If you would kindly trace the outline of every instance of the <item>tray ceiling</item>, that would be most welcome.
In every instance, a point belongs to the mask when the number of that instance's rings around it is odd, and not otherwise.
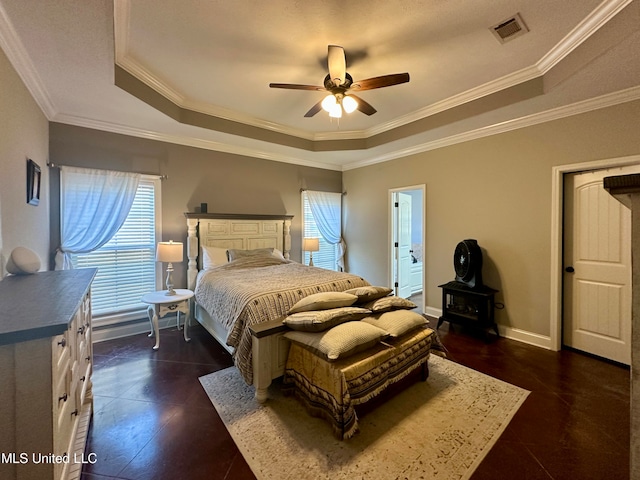
[[[537,122],[639,98],[640,67],[637,52],[640,45],[638,0],[587,0],[564,2],[553,0],[486,0],[471,2],[459,0],[355,1],[318,0],[314,2],[262,1],[132,0],[62,0],[50,3],[32,0],[0,0],[0,44],[49,120],[257,157],[335,169],[353,168]],[[370,117],[356,111],[336,121],[323,112],[306,119],[304,113],[324,96],[323,92],[270,89],[270,82],[322,85],[327,71],[327,45],[341,45],[346,51],[347,70],[355,80],[393,73],[410,72],[410,83],[358,93],[378,111]],[[503,43],[492,33],[492,27],[500,24],[517,14],[529,31]]]

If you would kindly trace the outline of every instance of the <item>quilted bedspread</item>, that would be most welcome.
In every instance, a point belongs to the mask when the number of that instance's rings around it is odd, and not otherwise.
[[[287,311],[300,299],[314,293],[332,291],[341,291],[370,284],[358,275],[306,266],[298,263],[276,258],[248,257],[238,259],[221,266],[200,273],[195,291],[196,300],[211,316],[224,325],[228,332],[226,343],[234,349],[234,362],[247,384],[253,384],[252,359],[252,339],[248,326],[286,316]]]

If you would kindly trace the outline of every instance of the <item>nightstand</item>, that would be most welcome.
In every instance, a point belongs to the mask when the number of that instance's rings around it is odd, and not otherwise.
[[[190,300],[194,295],[193,291],[186,289],[175,289],[175,295],[167,295],[167,290],[158,291],[144,295],[141,300],[144,303],[150,304],[147,311],[151,327],[151,332],[149,336],[155,335],[156,342],[153,348],[156,351],[160,345],[158,319],[172,313],[177,313],[177,328],[180,329],[180,313],[185,314],[184,327],[184,338],[186,342],[190,341],[188,334],[188,329],[190,310]]]

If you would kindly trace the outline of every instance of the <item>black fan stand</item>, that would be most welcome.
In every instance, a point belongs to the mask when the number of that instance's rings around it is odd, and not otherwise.
[[[499,338],[498,329],[494,319],[495,301],[495,294],[499,291],[484,285],[482,279],[482,252],[476,240],[467,239],[457,244],[453,257],[455,273],[455,280],[439,286],[443,292],[442,304],[443,312],[438,321],[437,328],[445,321],[466,326],[483,329],[487,341],[486,329],[491,328]]]

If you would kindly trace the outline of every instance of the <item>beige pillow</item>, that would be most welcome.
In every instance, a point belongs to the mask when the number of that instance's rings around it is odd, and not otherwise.
[[[368,310],[363,308],[350,306],[316,311],[305,311],[292,314],[286,317],[283,322],[287,326],[294,330],[312,332],[319,332],[327,330],[335,326],[348,321],[359,320],[372,313]]]
[[[342,292],[320,292],[304,297],[294,304],[288,312],[288,314],[291,314],[304,311],[321,310],[349,306],[353,305],[357,301],[358,297],[354,295]]]
[[[205,270],[213,268],[228,263],[227,250],[228,249],[210,246],[202,246],[202,252],[203,256],[202,261],[202,268]]]
[[[398,337],[417,327],[423,326],[428,322],[423,316],[415,312],[408,310],[393,310],[373,316],[368,316],[362,319],[362,321],[378,327],[389,332],[391,337]]]
[[[367,349],[379,343],[381,339],[387,336],[387,332],[377,327],[361,321],[350,321],[336,326],[324,332],[313,333],[311,332],[291,331],[284,334],[286,338],[303,346],[311,350],[318,355],[330,361],[345,357]]]
[[[274,249],[272,248],[262,248],[258,249],[247,250],[237,249],[228,249],[228,256],[229,262],[240,258],[260,256],[272,257]]]
[[[358,297],[358,303],[366,302],[374,300],[388,295],[392,292],[392,288],[377,286],[361,286],[344,291],[350,293]]]
[[[370,310],[375,313],[382,313],[382,312],[400,309],[412,309],[417,307],[417,305],[409,300],[395,296],[388,296],[362,304],[361,306]]]

